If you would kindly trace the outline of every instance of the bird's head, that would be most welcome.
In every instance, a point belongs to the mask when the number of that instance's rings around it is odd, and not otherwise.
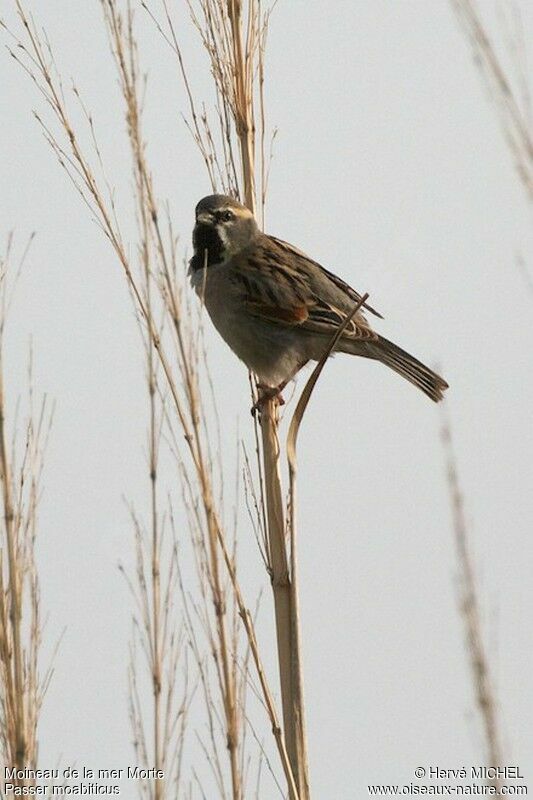
[[[195,225],[193,233],[193,241],[195,256],[200,262],[197,266],[209,265],[226,261],[246,247],[254,238],[258,232],[257,224],[253,215],[247,208],[231,197],[224,195],[211,195],[200,200],[195,209]]]

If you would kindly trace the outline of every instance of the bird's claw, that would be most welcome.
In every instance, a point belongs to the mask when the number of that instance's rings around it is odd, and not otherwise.
[[[251,409],[251,413],[254,418],[258,412],[260,415],[266,403],[272,400],[278,405],[284,405],[285,402],[282,396],[281,392],[285,385],[284,383],[281,386],[273,387],[262,384],[257,384],[258,394],[258,398]]]

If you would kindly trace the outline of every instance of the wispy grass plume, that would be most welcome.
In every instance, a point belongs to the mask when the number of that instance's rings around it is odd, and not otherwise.
[[[4,355],[6,323],[13,289],[25,259],[31,239],[24,249],[18,267],[13,264],[13,237],[9,235],[5,252],[0,258],[0,478],[2,513],[0,540],[0,751],[4,767],[23,771],[11,783],[21,790],[31,785],[33,780],[25,778],[24,770],[36,768],[38,756],[38,721],[43,699],[51,674],[48,670],[42,679],[39,670],[39,655],[42,635],[39,580],[35,559],[35,545],[38,527],[37,518],[44,456],[53,412],[45,397],[39,404],[34,397],[31,353],[29,358],[27,401],[22,407],[9,408],[6,400]],[[5,777],[2,769],[2,786]]]

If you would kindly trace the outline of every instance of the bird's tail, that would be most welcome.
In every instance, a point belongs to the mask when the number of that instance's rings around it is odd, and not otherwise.
[[[437,374],[414,357],[393,343],[383,337],[379,336],[378,341],[366,343],[363,355],[378,360],[392,369],[416,386],[435,402],[442,400],[444,391],[448,388],[447,382]]]

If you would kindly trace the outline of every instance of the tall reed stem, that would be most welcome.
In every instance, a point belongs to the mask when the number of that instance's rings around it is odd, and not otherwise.
[[[298,588],[295,571],[290,576],[286,540],[286,528],[280,467],[279,420],[277,401],[270,400],[262,406],[261,420],[263,467],[267,510],[269,567],[274,600],[279,672],[286,747],[298,795],[289,787],[291,800],[307,800],[309,796],[308,767],[303,705],[301,645],[299,631],[298,604]],[[253,52],[248,34],[247,49],[243,46],[242,27],[242,0],[228,0],[228,14],[232,35],[234,117],[240,153],[244,202],[252,212],[256,214],[255,145],[253,71]],[[254,4],[250,1],[248,12],[250,21]]]
[[[10,234],[5,257],[0,253],[0,501],[2,522],[0,526],[0,756],[4,766],[20,770],[37,767],[37,726],[42,699],[50,676],[49,670],[39,681],[38,662],[41,633],[39,610],[39,586],[35,558],[35,541],[37,530],[37,510],[44,453],[51,418],[44,400],[40,410],[34,408],[31,351],[29,362],[28,418],[25,424],[20,428],[20,415],[15,415],[15,428],[10,432],[7,417],[3,349],[5,324],[13,288],[22,267],[33,236],[29,239],[13,282],[9,275],[12,238]],[[33,782],[23,774],[12,781],[17,790],[30,786]]]
[[[480,608],[474,568],[468,541],[468,528],[465,517],[463,497],[460,487],[449,420],[444,416],[441,433],[446,460],[446,469],[453,519],[453,526],[460,582],[460,608],[464,622],[467,649],[470,660],[473,686],[475,698],[482,721],[486,748],[487,764],[492,767],[499,767],[503,765],[502,747],[500,737],[497,708],[497,702],[491,679],[489,656],[483,640]],[[497,777],[488,782],[499,792],[501,783]]]
[[[296,690],[295,674],[301,674],[301,652],[296,607],[298,592],[297,585],[290,579],[286,542],[286,531],[280,467],[279,420],[277,402],[270,400],[262,406],[261,423],[264,479],[267,510],[269,567],[274,600],[279,672],[282,703],[285,743],[298,795],[289,785],[290,800],[306,800],[309,796],[302,693]],[[255,173],[255,132],[253,120],[254,99],[252,83],[246,66],[251,62],[252,54],[244,52],[242,37],[242,5],[240,0],[228,0],[228,15],[231,25],[233,60],[235,124],[239,146],[242,174],[242,192],[245,204],[256,214]]]
[[[279,671],[285,736],[287,749],[300,798],[308,797],[308,787],[304,793],[303,787],[308,785],[305,734],[303,727],[303,694],[297,691],[298,682],[293,679],[301,672],[301,653],[297,610],[298,588],[293,576],[289,574],[289,568],[286,544],[286,531],[280,468],[279,422],[276,403],[270,399],[263,407],[261,419],[263,465],[267,511],[269,567],[274,601]]]
[[[6,438],[4,403],[3,371],[0,357],[0,478],[3,502],[5,543],[7,551],[9,580],[8,585],[9,620],[11,644],[11,664],[8,668],[10,692],[7,697],[11,712],[12,726],[9,741],[11,752],[11,764],[20,769],[26,766],[27,751],[25,729],[23,660],[21,631],[22,619],[21,601],[22,595],[21,570],[24,566],[18,557],[16,539],[17,535],[15,513],[12,498],[12,472],[9,462]]]

